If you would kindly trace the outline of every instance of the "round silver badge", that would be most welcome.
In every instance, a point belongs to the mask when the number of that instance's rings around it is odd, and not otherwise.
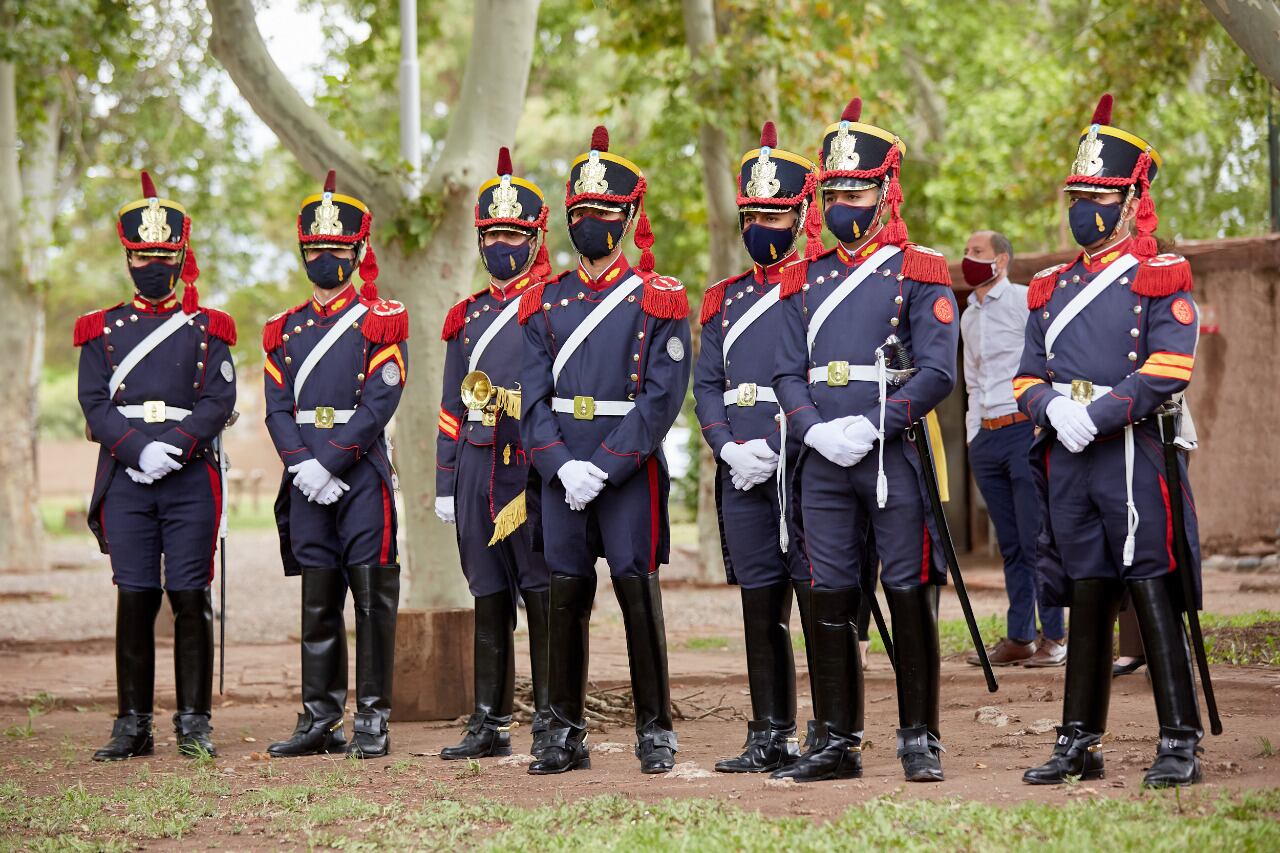
[[[678,337],[673,337],[668,340],[666,347],[667,353],[672,360],[676,362],[682,361],[685,355],[684,345]]]
[[[226,360],[221,364],[220,371],[221,375],[224,380],[229,383],[233,381],[234,377],[234,369],[230,360]]]
[[[388,361],[383,366],[381,372],[381,376],[384,383],[389,386],[394,386],[400,384],[401,378],[401,372],[398,363],[394,361]]]

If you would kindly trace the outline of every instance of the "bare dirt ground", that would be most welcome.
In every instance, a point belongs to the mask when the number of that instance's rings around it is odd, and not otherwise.
[[[1062,670],[1001,669],[999,693],[987,694],[980,671],[955,654],[943,663],[942,720],[947,780],[938,785],[905,786],[894,750],[896,706],[892,673],[884,655],[872,654],[867,680],[865,775],[861,780],[779,788],[756,776],[709,774],[716,759],[738,753],[749,714],[737,590],[689,584],[687,554],[665,573],[664,589],[674,700],[689,719],[678,721],[680,773],[643,777],[631,752],[632,734],[626,723],[592,731],[593,768],[550,778],[528,777],[520,759],[485,759],[477,770],[435,756],[458,736],[457,722],[393,722],[393,757],[364,765],[351,793],[381,803],[395,792],[443,790],[521,805],[538,805],[610,793],[651,801],[692,797],[718,798],[770,815],[834,816],[852,804],[889,793],[912,798],[957,798],[993,803],[1068,802],[1079,797],[1139,797],[1142,773],[1153,754],[1157,729],[1149,684],[1142,674],[1115,682],[1106,749],[1107,779],[1065,788],[1034,788],[1020,783],[1021,771],[1047,757],[1060,710]],[[149,767],[152,774],[184,773],[189,763],[175,755],[165,709],[172,704],[173,677],[165,638],[157,655],[157,755],[119,765],[96,765],[88,757],[108,736],[114,711],[112,636],[114,597],[107,568],[87,541],[66,537],[55,542],[58,569],[44,573],[0,573],[0,728],[12,727],[1,741],[0,773],[32,794],[49,794],[80,782],[90,792],[111,791]],[[315,771],[350,765],[340,758],[265,761],[265,746],[290,732],[297,707],[297,585],[278,571],[272,534],[240,536],[233,544],[226,694],[215,698],[216,768],[235,794],[315,779]],[[1205,740],[1206,789],[1235,790],[1280,788],[1280,758],[1268,755],[1264,740],[1280,744],[1280,667],[1216,666],[1214,676],[1226,734]],[[626,652],[617,608],[607,583],[601,583],[593,624],[590,674],[594,689],[607,690],[627,685]],[[1219,615],[1280,608],[1280,576],[1213,572],[1206,574],[1208,610]],[[979,615],[1002,613],[1005,605],[998,568],[969,558],[966,575]],[[802,721],[811,710],[803,653],[797,651]],[[232,846],[272,844],[251,821]],[[528,677],[524,626],[518,633],[518,675]],[[942,619],[959,618],[959,606],[950,590],[944,594]],[[517,729],[512,738],[517,752],[528,751],[528,729]],[[217,843],[202,830],[185,842]],[[33,699],[50,710],[28,718]]]

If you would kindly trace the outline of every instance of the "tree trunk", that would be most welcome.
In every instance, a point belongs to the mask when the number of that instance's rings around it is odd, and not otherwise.
[[[1206,6],[1214,17],[1275,88],[1280,89],[1280,4],[1272,0],[1204,0]]]
[[[11,320],[0,325],[0,352],[6,353],[6,370],[0,372],[0,399],[5,399],[13,428],[0,432],[0,568],[43,568],[42,529],[37,506],[36,450],[35,441],[37,355],[41,334],[31,334],[32,325],[42,328],[40,303],[25,274],[20,237],[23,232],[24,199],[19,164],[16,71],[14,64],[0,61],[0,269],[8,271],[0,280],[0,316]]]

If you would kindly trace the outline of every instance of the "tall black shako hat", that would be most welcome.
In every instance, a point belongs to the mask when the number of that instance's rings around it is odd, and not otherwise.
[[[1152,258],[1158,251],[1154,235],[1158,225],[1158,218],[1149,190],[1150,184],[1156,177],[1163,160],[1150,144],[1133,134],[1111,125],[1113,98],[1110,93],[1104,93],[1099,101],[1089,125],[1082,130],[1075,158],[1063,191],[1100,193],[1122,191],[1131,197],[1135,192],[1140,196],[1136,216],[1137,236],[1133,253],[1140,258]]]
[[[507,230],[525,234],[538,241],[537,254],[529,272],[535,280],[544,280],[551,272],[545,238],[549,212],[542,192],[537,185],[523,178],[514,176],[510,152],[507,147],[500,147],[496,170],[497,176],[483,183],[478,192],[474,216],[475,226],[481,234],[490,230]]]
[[[816,182],[815,164],[800,155],[778,148],[776,125],[768,120],[762,127],[759,146],[746,152],[741,158],[737,202],[740,212],[758,211],[773,212],[801,207],[810,199]]]
[[[147,171],[141,171],[142,198],[124,205],[118,211],[117,229],[121,243],[128,252],[181,263],[180,279],[184,282],[182,305],[184,312],[191,313],[199,308],[199,295],[194,283],[200,274],[195,254],[190,245],[191,221],[182,205],[175,201],[160,198],[151,177]]]
[[[331,248],[354,248],[359,272],[363,285],[359,294],[366,299],[375,300],[379,298],[376,283],[378,273],[376,256],[369,243],[372,215],[367,206],[357,198],[336,192],[336,171],[329,169],[322,193],[309,196],[302,201],[298,221],[299,250]]]
[[[637,269],[642,272],[652,272],[656,263],[650,250],[655,240],[644,207],[644,197],[647,187],[646,179],[637,165],[624,158],[609,152],[609,136],[606,126],[600,125],[593,130],[589,151],[578,156],[571,165],[566,188],[566,213],[579,205],[615,211],[626,210],[629,218],[638,215],[633,244],[642,251]]]
[[[877,126],[861,122],[862,100],[856,97],[849,101],[837,122],[828,126],[824,132],[818,175],[820,190],[855,190],[883,186],[882,204],[889,206],[891,216],[882,236],[882,242],[902,246],[909,238],[906,226],[899,213],[903,198],[899,178],[901,160],[906,152],[906,146],[896,134]]]

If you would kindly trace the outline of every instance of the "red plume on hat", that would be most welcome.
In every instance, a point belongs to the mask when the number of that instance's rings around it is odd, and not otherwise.
[[[143,197],[147,199],[154,198],[158,196],[153,180],[147,171],[143,170],[141,173],[141,184]]]
[[[777,148],[777,132],[775,124],[771,121],[766,121],[762,127],[760,137],[760,147]]]
[[[846,105],[841,115],[841,121],[857,122],[860,120],[862,105],[862,101],[860,97],[854,97]]]
[[[500,176],[513,174],[513,167],[509,149],[504,146],[499,149],[497,162],[496,173]]]
[[[1112,119],[1113,97],[1110,93],[1104,93],[1101,97],[1096,107],[1093,115],[1091,124],[1104,125],[1110,125]]]

